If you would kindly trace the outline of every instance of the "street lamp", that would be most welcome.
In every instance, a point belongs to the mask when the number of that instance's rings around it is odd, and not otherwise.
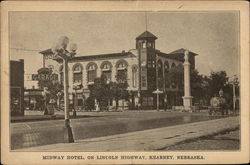
[[[230,83],[233,85],[233,109],[235,113],[236,105],[236,100],[235,87],[238,82],[238,78],[235,74],[231,79]]]
[[[76,54],[77,46],[76,44],[71,44],[70,49],[70,51],[67,50],[67,47],[69,42],[69,38],[65,36],[61,36],[55,46],[51,49],[53,53],[54,57],[54,60],[57,60],[59,56],[63,61],[64,80],[64,103],[65,119],[64,138],[65,142],[69,142],[70,143],[74,142],[74,140],[72,130],[70,125],[69,114],[69,99],[68,86],[69,88],[68,81],[68,60],[70,60]]]

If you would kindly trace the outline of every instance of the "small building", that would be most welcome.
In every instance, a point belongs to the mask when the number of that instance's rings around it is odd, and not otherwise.
[[[22,59],[18,61],[15,61],[11,60],[10,63],[10,108],[11,116],[12,116],[24,115],[24,60]]]
[[[136,40],[135,48],[128,51],[122,51],[117,53],[113,53],[93,55],[74,56],[69,62],[69,94],[72,95],[76,94],[79,105],[83,105],[84,100],[89,96],[89,87],[94,84],[94,79],[101,76],[103,73],[109,81],[116,82],[116,75],[119,73],[126,73],[128,84],[128,90],[131,96],[130,103],[131,107],[137,107],[139,100],[140,95],[143,109],[151,109],[156,107],[156,95],[152,92],[158,89],[164,92],[160,96],[160,107],[162,107],[164,102],[164,98],[167,98],[168,106],[175,106],[183,104],[182,103],[183,90],[178,89],[178,82],[174,82],[170,84],[166,81],[168,77],[168,69],[181,65],[184,61],[184,53],[185,49],[179,49],[170,53],[166,53],[162,52],[156,48],[156,43],[157,37],[148,31],[146,31],[134,39]],[[52,49],[48,49],[40,52],[44,57],[46,67],[53,68],[53,72],[58,74],[61,82],[63,82],[63,68],[62,64],[47,58],[53,54]],[[191,69],[195,69],[195,57],[197,54],[190,51],[189,56],[189,61],[191,65]],[[83,88],[78,90],[74,90],[73,87],[80,84]],[[73,99],[73,96],[69,97]]]
[[[33,88],[31,89],[25,89],[24,95],[25,107],[26,109],[33,110],[43,110],[40,108],[43,108],[44,102],[44,98],[42,94],[43,90],[41,89],[37,89]]]

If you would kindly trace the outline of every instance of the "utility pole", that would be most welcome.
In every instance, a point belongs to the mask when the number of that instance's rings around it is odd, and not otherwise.
[[[68,81],[68,61],[67,59],[63,59],[63,64],[64,74],[63,72],[64,76],[64,83],[63,81],[64,85],[64,105],[65,117],[65,121],[69,122],[69,103],[68,86],[69,88]]]

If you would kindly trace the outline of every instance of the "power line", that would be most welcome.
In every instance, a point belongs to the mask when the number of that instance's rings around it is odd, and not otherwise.
[[[43,50],[32,49],[18,48],[10,48],[10,49],[22,51],[41,51]]]

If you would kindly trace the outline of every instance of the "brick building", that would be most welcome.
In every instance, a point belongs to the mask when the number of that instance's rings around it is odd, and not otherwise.
[[[85,100],[89,95],[89,87],[94,83],[94,79],[104,74],[109,81],[116,81],[116,74],[119,72],[126,72],[129,87],[128,87],[131,97],[130,102],[134,108],[138,103],[138,91],[141,95],[142,106],[145,108],[154,108],[156,105],[156,95],[152,92],[158,89],[164,92],[160,96],[160,108],[163,104],[165,95],[167,94],[167,98],[168,106],[181,105],[182,101],[183,91],[178,88],[178,85],[174,84],[169,84],[165,81],[168,77],[167,70],[182,64],[184,61],[184,49],[180,49],[169,53],[164,53],[155,48],[157,37],[148,31],[146,31],[136,38],[136,43],[135,48],[128,51],[122,51],[118,53],[103,54],[83,56],[74,56],[69,62],[69,88],[70,100],[73,100],[73,94],[77,92],[78,106],[82,106]],[[50,59],[46,57],[54,53],[49,49],[44,51],[40,52],[44,57],[45,61],[45,67],[49,67],[53,69],[53,72],[59,74],[60,81],[63,81],[63,71],[62,64]],[[189,60],[193,70],[195,67],[195,59],[196,53],[190,52],[189,55]],[[73,86],[81,84],[83,88],[74,92]]]

